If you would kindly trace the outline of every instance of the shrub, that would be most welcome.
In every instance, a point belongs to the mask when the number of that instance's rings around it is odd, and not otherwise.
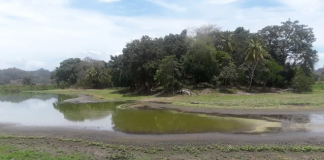
[[[297,69],[295,76],[293,78],[292,83],[292,87],[294,91],[294,92],[301,93],[306,92],[310,92],[312,91],[312,87],[315,83],[315,81],[312,77],[308,77],[304,72],[299,69]]]
[[[61,81],[58,86],[60,87],[58,88],[65,89],[67,86],[68,88],[68,83],[64,81]]]

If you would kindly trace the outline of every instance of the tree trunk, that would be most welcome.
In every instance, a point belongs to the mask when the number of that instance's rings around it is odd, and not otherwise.
[[[175,76],[174,71],[173,69],[173,75],[172,79],[173,78],[172,82],[173,94],[175,94],[174,89],[175,91],[174,82],[175,77],[174,76]]]
[[[267,80],[264,80],[263,85],[263,89],[267,88],[266,87],[267,81],[269,80],[265,79]]]
[[[251,88],[254,76],[254,73],[258,63],[256,61],[256,63],[253,69],[252,70],[251,74],[250,83],[248,90],[252,89]]]

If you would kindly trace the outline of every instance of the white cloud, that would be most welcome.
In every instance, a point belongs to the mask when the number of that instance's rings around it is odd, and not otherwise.
[[[99,2],[110,3],[114,2],[118,2],[122,0],[99,0]]]
[[[324,11],[317,7],[316,14],[308,14],[307,9],[311,6],[322,6],[323,2],[319,0],[315,0],[306,5],[305,1],[298,0],[295,5],[292,0],[276,0],[285,4],[285,8],[281,6],[269,8],[256,7],[252,8],[240,8],[233,3],[232,0],[223,1],[228,3],[228,5],[214,5],[208,4],[203,1],[198,2],[194,0],[181,0],[171,3],[161,0],[156,1],[150,0],[149,1],[165,8],[182,12],[179,14],[175,14],[164,16],[119,16],[109,15],[94,11],[69,8],[69,0],[0,0],[0,69],[11,67],[17,67],[31,70],[43,67],[51,70],[66,58],[75,57],[83,58],[89,56],[107,61],[111,55],[120,54],[126,43],[143,35],[148,35],[152,37],[159,37],[171,33],[180,33],[182,29],[203,24],[217,24],[224,30],[234,30],[237,26],[242,26],[254,32],[268,25],[276,25],[291,18],[291,20],[300,20],[301,24],[306,24],[313,28],[318,41],[313,44],[318,48],[324,48],[324,31],[322,27],[324,24]],[[323,67],[324,60],[323,54],[319,54],[321,60],[318,64]],[[214,4],[222,1],[215,0],[214,0]]]
[[[319,58],[324,58],[324,53],[319,53],[318,52]]]
[[[299,10],[301,12],[308,12],[310,14],[315,12],[319,10],[323,7],[323,1],[321,0],[280,0],[278,1],[287,5],[287,6],[293,8],[291,9]]]
[[[232,3],[237,1],[239,0],[206,0],[205,3],[216,4],[227,4]]]
[[[25,65],[25,68],[29,69],[34,68],[40,68],[44,67],[44,65],[45,63],[41,61],[36,61],[30,60],[32,61],[27,61]]]
[[[174,10],[175,11],[183,12],[187,11],[186,7],[184,7],[177,5],[176,4],[167,2],[163,0],[145,0],[148,1],[162,7]]]

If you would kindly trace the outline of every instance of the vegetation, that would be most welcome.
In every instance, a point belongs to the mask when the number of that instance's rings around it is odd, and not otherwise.
[[[52,82],[52,80],[50,78],[51,72],[47,70],[43,69],[41,69],[34,71],[26,71],[15,68],[8,68],[10,69],[5,69],[1,70],[0,68],[0,85],[5,85],[10,84],[17,85],[26,84],[24,85],[37,84],[51,84]]]
[[[0,147],[0,159],[41,159],[58,160],[107,159],[117,160],[140,159],[179,159],[173,156],[180,156],[185,159],[192,159],[198,156],[203,159],[278,159],[279,156],[283,159],[298,159],[302,155],[303,158],[308,157],[307,159],[321,158],[324,151],[324,147],[321,145],[279,145],[231,145],[217,144],[203,145],[199,146],[190,144],[176,145],[160,145],[158,144],[149,146],[113,144],[107,143],[86,141],[81,139],[67,139],[52,137],[36,137],[14,136],[7,135],[9,136],[0,136],[0,141],[2,145]],[[91,153],[91,156],[84,156],[84,153]],[[27,145],[29,149],[19,149]],[[75,153],[69,155],[69,152]],[[94,154],[93,150],[97,150]],[[49,142],[52,145],[48,145]]]
[[[34,85],[34,84],[31,78],[29,77],[24,77],[23,79],[23,83],[22,81],[23,85]]]
[[[74,160],[87,159],[86,156],[78,155],[77,154],[73,155],[58,155],[54,156],[49,153],[45,153],[41,151],[30,149],[28,149],[22,150],[14,146],[10,145],[1,145],[0,148],[0,159],[3,160],[21,159],[26,160],[36,160],[34,159],[41,160]]]
[[[130,100],[143,101],[168,102],[178,106],[187,106],[207,108],[240,109],[300,109],[319,108],[324,106],[324,82],[317,82],[313,87],[313,92],[305,94],[296,94],[289,92],[281,92],[281,90],[273,90],[274,93],[267,93],[251,94],[243,92],[235,88],[227,88],[225,94],[222,89],[216,90],[210,90],[210,93],[204,93],[202,89],[196,88],[191,88],[193,92],[198,93],[198,96],[188,96],[176,95],[168,97],[163,96],[159,93],[151,94],[138,94],[127,92],[123,92],[123,90],[117,89],[93,90],[82,90],[82,94],[92,95],[95,98],[108,101],[126,101]],[[76,95],[80,94],[80,90],[72,89],[66,89],[64,90],[59,90],[37,91],[39,93],[54,93]]]
[[[300,92],[298,93],[310,91],[312,90],[312,86],[315,82],[313,78],[309,77],[299,68],[298,68],[294,77],[292,81],[292,87],[295,91],[296,92]]]
[[[0,93],[17,93],[25,91],[36,91],[49,90],[58,89],[57,85],[0,85]]]
[[[312,28],[295,21],[288,20],[280,25],[272,26],[268,26],[255,33],[250,33],[250,31],[240,27],[233,31],[221,31],[217,26],[209,25],[182,31],[180,34],[171,34],[158,38],[153,38],[146,36],[127,43],[123,50],[123,54],[111,57],[111,60],[107,63],[89,58],[82,60],[77,58],[64,60],[53,72],[52,77],[62,89],[68,86],[72,86],[84,88],[93,88],[97,89],[111,87],[125,87],[137,92],[151,92],[161,87],[172,92],[183,86],[196,86],[202,84],[209,84],[216,88],[236,85],[245,86],[250,89],[252,86],[257,87],[279,87],[283,88],[288,87],[297,87],[297,81],[302,81],[296,69],[297,67],[303,74],[302,79],[309,80],[313,75],[314,65],[318,60],[317,51],[313,49],[313,44],[316,40]],[[311,88],[312,83],[307,83],[307,88]],[[297,92],[311,91],[308,89]]]
[[[52,73],[51,78],[55,80],[58,86],[63,89],[72,85],[75,85],[75,87],[90,88],[94,88],[99,89],[108,87],[112,86],[111,81],[111,75],[110,71],[107,67],[107,64],[103,61],[95,60],[88,57],[83,60],[82,60],[78,58],[72,58],[65,60],[59,64],[61,65],[55,69]]]

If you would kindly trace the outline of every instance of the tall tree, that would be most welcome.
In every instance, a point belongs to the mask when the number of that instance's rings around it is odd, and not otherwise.
[[[29,77],[24,77],[23,80],[23,84],[26,85],[33,85],[34,84],[31,78]]]
[[[99,89],[107,87],[111,87],[112,86],[111,79],[110,70],[108,69],[102,69],[98,67],[93,67],[87,71],[85,79],[90,83],[92,84],[93,88]]]
[[[171,55],[175,55],[178,61],[179,60],[180,60],[183,55],[185,55],[188,50],[189,45],[187,39],[187,30],[184,30],[180,33],[182,34],[170,34],[164,37],[163,42],[163,48],[165,56]]]
[[[63,81],[73,85],[74,84],[78,81],[77,80],[79,69],[79,65],[81,61],[81,59],[77,58],[72,58],[65,60],[62,62],[61,62],[59,67],[55,67],[57,68],[52,72],[51,78],[56,80],[58,85],[61,81]]]
[[[280,65],[285,67],[285,70],[289,71],[296,66],[300,66],[304,73],[309,76],[313,70],[315,64],[318,60],[317,51],[313,49],[313,44],[316,40],[315,36],[313,32],[313,29],[308,27],[307,25],[299,24],[299,21],[293,21],[287,20],[289,21],[283,22],[281,26],[274,25],[276,26],[268,26],[264,28],[259,32],[263,37],[266,42],[267,51]],[[290,79],[293,77],[288,77],[286,78]]]
[[[170,91],[172,88],[173,94],[176,88],[177,89],[180,85],[180,80],[179,80],[181,75],[180,72],[180,66],[177,60],[175,55],[170,55],[172,56],[167,56],[164,58],[162,60],[156,73],[155,78],[165,89],[169,89]]]
[[[218,77],[223,67],[228,66],[232,62],[231,58],[227,52],[219,51],[216,50],[214,46],[210,45],[209,45],[203,41],[196,41],[190,48],[188,52],[183,58],[183,65],[185,73],[185,77],[189,80],[190,79],[195,84],[206,82],[211,82],[214,76]]]
[[[249,45],[246,50],[246,56],[245,61],[249,63],[252,63],[253,65],[252,69],[250,73],[250,80],[249,89],[251,88],[254,76],[254,73],[257,66],[259,62],[263,61],[264,60],[264,56],[268,55],[267,54],[265,50],[263,45],[262,45],[260,41],[251,39]]]
[[[246,48],[249,44],[249,40],[252,35],[249,30],[246,30],[246,29],[242,27],[238,27],[239,28],[235,28],[237,29],[233,31],[232,35],[232,40],[235,44],[235,50],[231,52],[229,52],[232,58],[235,65],[238,66],[239,66],[244,63],[245,59],[245,54]]]
[[[236,44],[233,38],[234,35],[231,33],[227,31],[226,33],[225,31],[221,37],[222,46],[222,50],[229,53],[229,52],[233,52],[235,50],[236,46]]]
[[[147,36],[143,36],[140,40],[135,40],[127,44],[123,51],[123,64],[125,68],[124,74],[127,74],[129,79],[131,82],[131,88],[140,92],[146,92],[150,91],[154,84],[154,76],[156,71],[158,67],[159,58],[162,53],[163,56],[163,48],[161,44],[161,39],[153,39]]]

